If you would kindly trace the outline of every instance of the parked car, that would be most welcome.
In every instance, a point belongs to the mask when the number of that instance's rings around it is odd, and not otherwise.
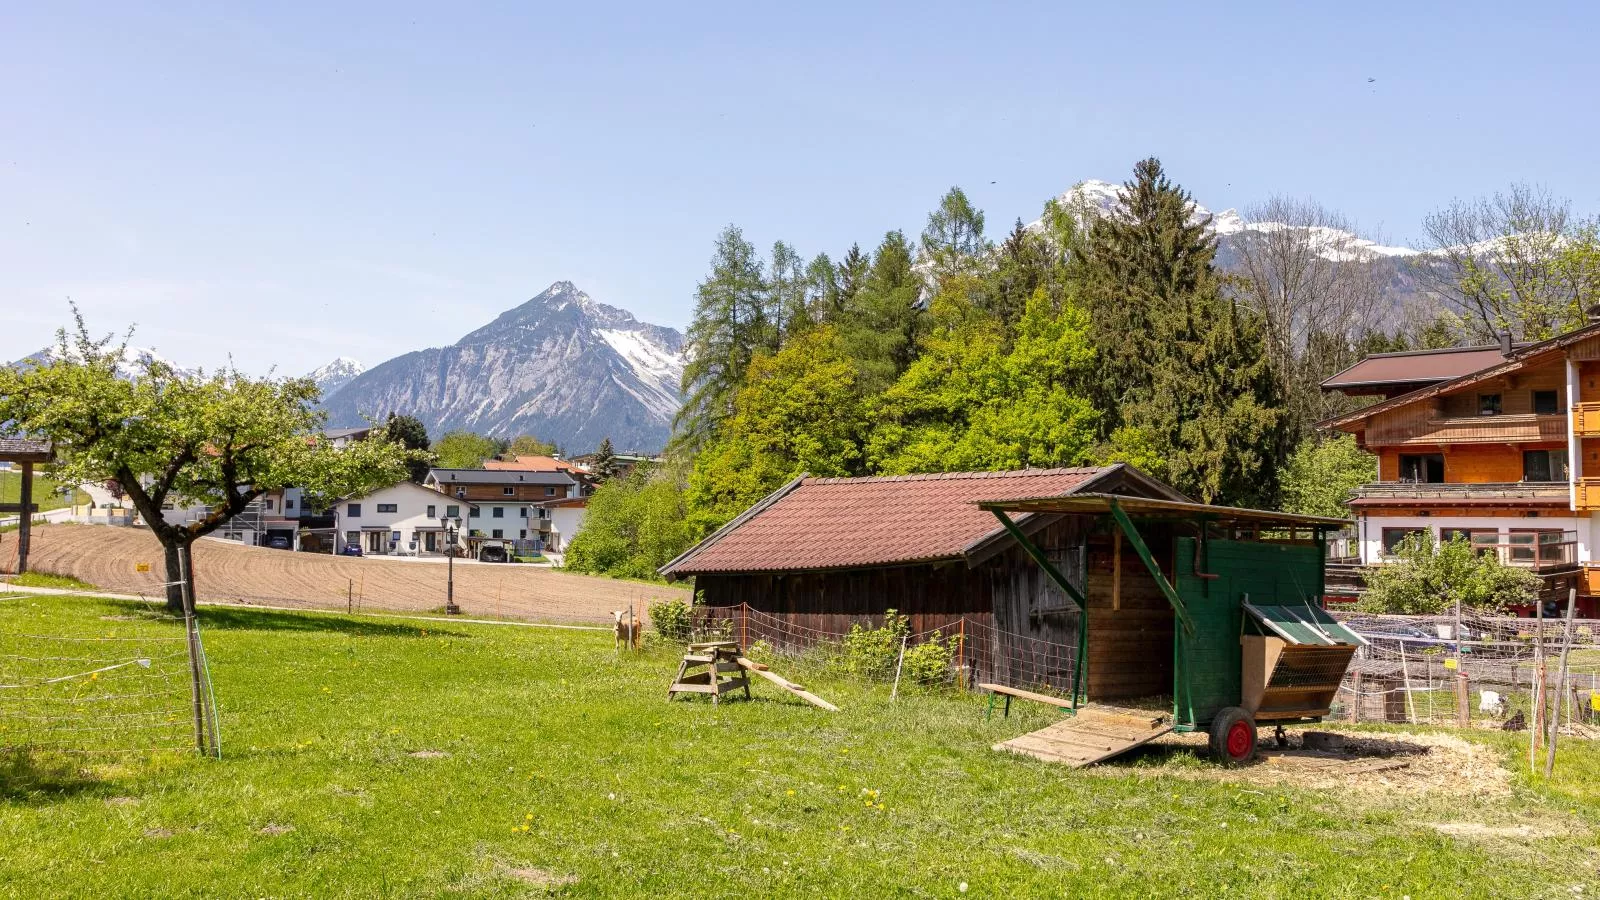
[[[359,544],[354,542],[349,542],[344,544],[340,551],[340,555],[351,556],[363,556],[362,550]]]
[[[507,562],[509,559],[509,554],[504,546],[491,544],[485,544],[481,549],[478,557],[480,561],[489,562]]]
[[[292,541],[287,537],[279,535],[277,536],[272,536],[267,539],[266,546],[271,549],[288,550],[292,550]]]

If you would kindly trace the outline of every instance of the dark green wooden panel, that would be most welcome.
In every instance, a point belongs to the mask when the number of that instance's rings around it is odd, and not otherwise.
[[[1205,728],[1221,708],[1238,705],[1241,699],[1241,649],[1239,639],[1244,627],[1243,600],[1262,605],[1316,604],[1322,593],[1322,555],[1315,547],[1221,540],[1206,540],[1203,555],[1196,567],[1196,539],[1180,538],[1177,543],[1175,588],[1195,623],[1195,634],[1176,634],[1176,717],[1179,724]],[[1211,574],[1216,578],[1201,578],[1199,574]]]

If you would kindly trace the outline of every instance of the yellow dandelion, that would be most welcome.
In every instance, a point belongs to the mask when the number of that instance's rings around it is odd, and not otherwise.
[[[786,793],[787,795],[792,797],[796,795],[796,791],[792,789],[788,789]]]
[[[525,815],[525,821],[530,821],[534,818],[532,814],[530,813]]]
[[[882,810],[886,809],[885,804],[880,802],[876,806],[877,809]]]

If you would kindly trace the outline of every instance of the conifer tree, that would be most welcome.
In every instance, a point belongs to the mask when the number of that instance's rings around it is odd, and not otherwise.
[[[771,328],[764,306],[767,292],[759,255],[737,226],[729,225],[717,238],[710,274],[698,285],[695,314],[686,336],[686,363],[681,385],[685,400],[674,421],[673,448],[692,451],[700,446],[719,422],[731,413],[732,399],[755,352],[772,345]]]
[[[813,325],[808,304],[808,281],[805,260],[791,247],[781,240],[774,243],[766,280],[766,301],[767,315],[776,324],[778,344],[786,343],[793,335],[803,333]]]
[[[837,266],[837,280],[839,292],[838,306],[840,310],[853,301],[864,285],[872,263],[871,259],[861,251],[859,244],[853,243]]]
[[[602,439],[595,452],[591,469],[594,475],[603,482],[615,477],[617,467],[615,455],[612,443],[608,436]]]
[[[836,322],[843,307],[844,296],[840,284],[840,272],[826,253],[819,253],[807,267],[806,276],[807,303],[812,320],[818,324]]]
[[[973,273],[991,246],[984,236],[984,214],[974,207],[959,187],[952,187],[941,200],[939,207],[930,214],[921,238],[921,256],[929,265],[936,281],[958,274]]]
[[[1075,258],[1076,274],[1082,279],[1091,323],[1091,338],[1100,355],[1099,377],[1092,389],[1103,412],[1102,435],[1132,435],[1152,443],[1167,464],[1169,480],[1181,490],[1205,502],[1268,505],[1277,499],[1277,460],[1285,441],[1282,387],[1268,360],[1258,317],[1222,297],[1220,279],[1214,268],[1215,242],[1207,231],[1208,220],[1191,218],[1191,197],[1168,179],[1156,159],[1140,161],[1121,195],[1125,214],[1102,217],[1092,224],[1084,253]]]
[[[845,306],[845,319],[841,324],[844,343],[860,368],[863,387],[870,393],[881,391],[909,367],[917,353],[917,341],[925,321],[924,311],[917,307],[922,285],[914,270],[912,247],[902,232],[897,230],[886,233],[858,292]]]

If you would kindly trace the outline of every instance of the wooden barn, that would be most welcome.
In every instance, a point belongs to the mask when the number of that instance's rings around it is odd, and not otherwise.
[[[846,633],[853,623],[878,623],[890,608],[908,616],[912,632],[963,636],[963,659],[971,678],[1078,692],[1079,657],[1087,654],[1086,694],[1094,700],[1172,692],[1174,617],[1169,602],[1137,552],[1105,515],[1018,514],[1013,520],[1025,543],[977,502],[1093,494],[1193,503],[1182,494],[1132,467],[1120,464],[1105,467],[866,478],[797,478],[661,569],[670,580],[693,579],[699,602],[711,607],[740,607],[792,624],[794,635]],[[1176,537],[1187,525],[1159,521],[1141,529],[1155,559],[1171,573]],[[1088,599],[1088,646],[1080,648],[1079,607],[1029,554],[1038,551]]]

